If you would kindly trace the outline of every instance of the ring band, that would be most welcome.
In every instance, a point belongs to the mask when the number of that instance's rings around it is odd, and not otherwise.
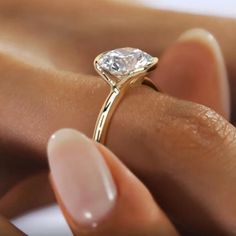
[[[123,97],[128,88],[134,86],[144,84],[152,88],[157,91],[160,91],[154,83],[148,78],[146,76],[148,72],[156,67],[158,60],[158,58],[150,56],[149,54],[138,49],[131,48],[127,47],[128,48],[121,48],[99,54],[94,61],[94,65],[95,69],[102,78],[110,85],[111,89],[109,94],[102,107],[97,119],[93,135],[93,139],[98,142],[105,144],[106,138],[107,133],[111,119],[119,103]]]

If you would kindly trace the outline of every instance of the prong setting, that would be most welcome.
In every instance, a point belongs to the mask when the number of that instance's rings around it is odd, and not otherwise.
[[[151,70],[155,67],[158,61],[157,57],[153,57],[147,53],[135,48],[125,47],[127,48],[121,48],[109,51],[102,53],[96,57],[94,61],[94,65],[96,70],[110,86],[114,87],[115,86],[120,86],[125,83],[132,78],[144,76]]]

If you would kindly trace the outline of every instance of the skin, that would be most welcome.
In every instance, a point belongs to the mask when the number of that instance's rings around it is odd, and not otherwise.
[[[160,94],[145,86],[131,89],[118,108],[110,126],[107,145],[145,184],[181,234],[222,235],[234,235],[236,228],[234,221],[236,213],[235,202],[235,151],[235,127],[228,122],[221,103],[216,102],[221,92],[215,87],[216,92],[213,104],[206,94],[204,100],[202,94],[181,97],[182,91],[178,89],[178,94],[173,94],[170,82],[165,84],[167,73],[152,76],[155,81],[161,81],[163,91],[170,89],[168,94],[184,99],[205,104],[214,110],[198,104],[177,99],[165,94]],[[51,134],[59,128],[72,127],[77,129],[91,137],[97,115],[109,89],[103,81],[92,75],[92,68],[87,66],[94,55],[108,47],[104,38],[99,36],[100,43],[84,42],[82,35],[90,28],[79,26],[77,30],[71,24],[72,20],[76,20],[77,15],[66,14],[65,10],[54,2],[50,6],[43,2],[35,4],[26,4],[27,8],[18,10],[17,20],[10,14],[17,5],[17,1],[1,2],[1,17],[5,23],[2,32],[9,36],[9,42],[18,42],[19,47],[30,51],[41,50],[34,58],[39,58],[49,62],[39,68],[38,64],[21,57],[16,53],[2,52],[0,56],[0,69],[1,73],[0,84],[0,106],[3,112],[0,121],[0,132],[1,162],[5,164],[0,178],[5,180],[0,189],[2,197],[10,189],[16,189],[20,180],[32,178],[32,174],[40,173],[46,169],[46,143]],[[149,30],[153,32],[144,36],[149,38],[150,51],[155,55],[162,51],[185,26],[168,32],[175,32],[166,39],[161,37],[157,43],[158,31]],[[122,46],[128,42],[135,42],[135,46],[142,48],[147,44],[145,38],[134,40],[133,35],[142,34],[142,27],[136,28],[131,25],[132,33],[125,37],[114,37],[108,48]],[[234,39],[232,33],[228,38],[221,39],[233,92],[235,69],[232,65],[234,57],[234,50],[228,50]],[[230,29],[236,23],[232,20],[213,18],[203,18],[202,24],[218,34]],[[157,12],[133,8],[133,13],[148,14],[147,23],[151,27],[159,27],[152,18]],[[27,209],[27,198],[20,203],[24,207],[13,213],[8,210],[5,204],[0,205],[4,215],[11,217],[21,213]],[[199,56],[199,62],[206,56],[210,58],[211,53],[198,43],[192,43],[190,49],[203,48]],[[174,14],[180,25],[183,19],[189,19],[189,27],[194,25],[194,16]],[[40,20],[40,9],[46,9],[44,23],[38,28]],[[182,67],[181,72],[186,70],[188,61],[180,58],[178,62]],[[173,57],[170,57],[160,69],[173,66]],[[216,20],[220,22],[227,22],[226,26],[217,28]],[[27,12],[32,21],[30,26],[24,17]],[[172,55],[178,50],[179,44],[171,47]],[[27,164],[27,171],[18,168],[21,163]],[[88,51],[89,44],[95,46],[89,50],[91,55],[86,53],[87,58],[82,54]],[[128,31],[121,22],[120,33]],[[232,96],[232,113],[234,114],[234,96]],[[9,194],[7,200],[11,204],[13,195]],[[56,20],[59,13],[65,21]],[[205,74],[192,79],[197,82]],[[80,55],[74,54],[76,50],[82,50]],[[105,36],[110,28],[104,28]],[[97,17],[101,16],[101,11],[97,11]],[[102,22],[98,21],[100,27],[104,26]],[[48,201],[52,201],[53,197],[47,197]],[[159,17],[167,17],[168,13],[164,14]],[[73,8],[74,1],[68,5]],[[16,162],[12,163],[12,158],[16,158]],[[58,44],[53,45],[55,38]],[[125,14],[125,6],[121,14]],[[35,205],[45,204],[44,201]],[[190,83],[188,89],[193,89]],[[213,190],[209,192],[209,185]],[[208,79],[213,81],[214,76]],[[79,7],[87,7],[86,4]],[[222,114],[225,118],[216,113]]]
[[[83,224],[76,218],[71,215],[70,210],[64,206],[65,197],[61,192],[61,196],[59,193],[58,188],[63,187],[63,184],[55,184],[55,178],[53,178],[53,171],[59,162],[63,162],[61,168],[64,168],[67,163],[63,163],[66,159],[56,155],[49,155],[49,162],[51,173],[50,178],[57,200],[74,235],[86,235],[90,236],[111,235],[135,235],[139,236],[144,235],[150,236],[154,235],[165,236],[177,236],[179,235],[173,225],[162,210],[154,200],[151,194],[139,179],[131,173],[123,163],[109,150],[104,146],[86,138],[83,133],[84,141],[79,142],[84,144],[83,151],[87,145],[89,154],[93,145],[102,155],[110,171],[115,182],[117,193],[113,208],[99,219],[95,219],[92,215],[93,222],[97,225],[95,227],[91,227],[91,223]],[[72,175],[78,184],[79,179],[77,174],[79,171]],[[71,190],[70,197],[74,194],[76,200],[78,198],[77,194]],[[88,159],[89,155],[78,153],[82,157]],[[77,208],[77,200],[73,204],[73,208]],[[60,130],[55,133],[56,138],[60,132]],[[86,145],[82,142],[88,142]],[[71,171],[66,176],[70,175]]]
[[[4,218],[1,215],[0,220],[0,222],[1,234],[7,236],[25,236],[25,234],[24,233],[20,231],[11,224]]]

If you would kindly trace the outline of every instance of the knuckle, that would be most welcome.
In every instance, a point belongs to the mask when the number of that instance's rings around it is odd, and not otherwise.
[[[234,135],[235,132],[233,128],[229,122],[227,121],[220,115],[210,108],[206,107],[202,105],[194,104],[195,108],[193,113],[191,117],[192,117],[192,122],[197,129],[196,135],[197,134],[201,140],[210,141],[214,146],[222,143],[227,142],[232,135]]]
[[[222,145],[229,145],[235,141],[236,134],[233,126],[217,113],[211,109],[202,105],[189,102],[176,102],[174,110],[169,114],[169,118],[170,122],[168,122],[169,127],[168,127],[166,132],[171,132],[172,134],[171,142],[172,148],[169,143],[167,149],[173,148],[176,150],[181,150],[181,155],[185,151],[189,156],[197,151],[198,155],[204,155],[210,152],[215,152],[222,148]]]

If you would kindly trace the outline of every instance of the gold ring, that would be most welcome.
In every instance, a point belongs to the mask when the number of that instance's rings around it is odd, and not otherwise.
[[[94,65],[95,69],[102,78],[109,84],[111,89],[109,94],[107,98],[102,107],[97,119],[94,131],[93,138],[96,141],[104,144],[106,140],[107,133],[112,116],[116,108],[124,95],[126,91],[129,87],[144,84],[149,86],[157,91],[160,91],[154,83],[150,79],[146,77],[147,73],[155,68],[158,62],[158,58],[152,56],[147,53],[135,48],[126,47],[113,50],[102,53],[97,56],[94,61]]]

